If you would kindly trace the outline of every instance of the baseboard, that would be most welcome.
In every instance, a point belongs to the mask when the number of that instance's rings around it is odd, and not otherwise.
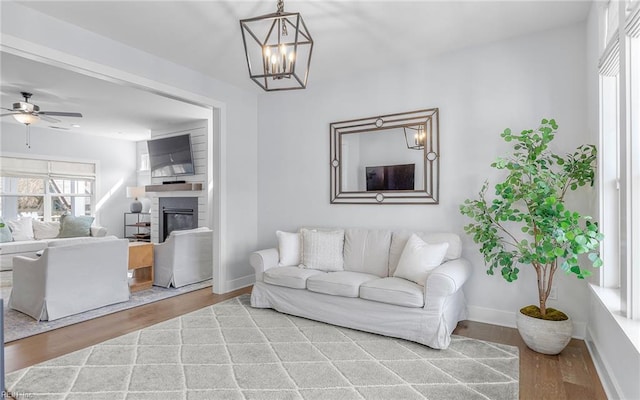
[[[604,390],[608,399],[620,399],[621,397],[618,393],[617,386],[608,371],[606,363],[600,354],[589,330],[587,330],[585,341],[586,345],[591,357]]]
[[[467,306],[468,314],[468,320],[507,327],[516,328],[516,316],[515,312],[512,312],[475,306]],[[573,321],[573,331],[572,338],[585,339],[586,323],[581,321]]]
[[[244,288],[251,285],[255,283],[255,274],[251,274],[242,277],[231,280],[226,281],[224,293],[229,292],[239,289]]]

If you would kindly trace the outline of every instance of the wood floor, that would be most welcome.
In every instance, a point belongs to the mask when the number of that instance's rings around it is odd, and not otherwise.
[[[175,317],[225,300],[244,293],[250,293],[251,287],[222,295],[212,294],[210,287],[200,290],[105,316],[23,339],[8,343],[5,349],[6,372],[12,372],[101,342]],[[548,356],[536,353],[528,349],[515,329],[468,321],[463,321],[458,326],[454,333],[462,336],[516,346],[520,348],[520,400],[568,400],[607,399],[585,344],[582,340],[573,339],[565,350],[559,356]]]

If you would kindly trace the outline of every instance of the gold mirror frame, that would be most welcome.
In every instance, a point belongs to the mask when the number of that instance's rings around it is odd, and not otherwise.
[[[427,109],[372,117],[347,121],[330,123],[330,204],[438,204],[439,184],[439,108]],[[343,183],[343,144],[348,135],[387,132],[400,129],[404,132],[402,145],[410,151],[421,151],[422,166],[416,166],[423,177],[423,182],[414,182],[414,190],[381,190],[349,191]],[[416,134],[414,143],[409,139],[408,132],[420,132],[420,140]]]

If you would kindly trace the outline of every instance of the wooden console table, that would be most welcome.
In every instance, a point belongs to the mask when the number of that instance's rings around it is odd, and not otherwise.
[[[133,276],[129,281],[130,292],[133,292],[148,289],[150,289],[153,284],[153,257],[154,251],[152,243],[138,242],[129,242],[129,258],[128,269],[133,272]]]

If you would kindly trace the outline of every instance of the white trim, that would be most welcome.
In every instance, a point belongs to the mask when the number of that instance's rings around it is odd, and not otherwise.
[[[604,390],[608,399],[617,399],[621,398],[619,388],[617,383],[609,373],[609,369],[606,363],[598,351],[592,336],[590,327],[586,334],[585,343],[590,354],[595,368]]]
[[[468,314],[468,320],[512,328],[516,328],[516,316],[515,312],[510,312],[482,307],[474,306],[467,306]],[[584,339],[586,330],[586,322],[578,321],[573,320],[573,332],[572,337],[578,339]]]
[[[226,214],[226,206],[223,194],[226,194],[226,161],[224,154],[225,137],[227,133],[226,116],[226,104],[221,101],[172,86],[63,52],[3,33],[0,45],[0,50],[8,53],[110,82],[135,88],[188,103],[211,109],[213,113],[209,119],[217,124],[214,128],[210,122],[208,130],[209,139],[214,143],[214,153],[210,157],[216,157],[219,161],[215,172],[217,184],[216,190],[210,190],[209,199],[213,198],[216,210],[209,215],[216,215],[218,223],[214,223],[216,219],[212,221],[211,228],[214,232],[213,253],[213,292],[218,293],[225,293],[225,273],[224,268],[226,257],[226,248],[224,244],[224,233],[227,227]],[[208,186],[213,187],[211,180]]]
[[[226,282],[227,292],[233,291],[239,289],[255,284],[255,274],[251,274],[242,277],[231,280]]]
[[[472,321],[487,323],[505,327],[516,328],[516,317],[515,312],[509,312],[505,311],[475,306],[467,306],[468,314],[468,319]]]

